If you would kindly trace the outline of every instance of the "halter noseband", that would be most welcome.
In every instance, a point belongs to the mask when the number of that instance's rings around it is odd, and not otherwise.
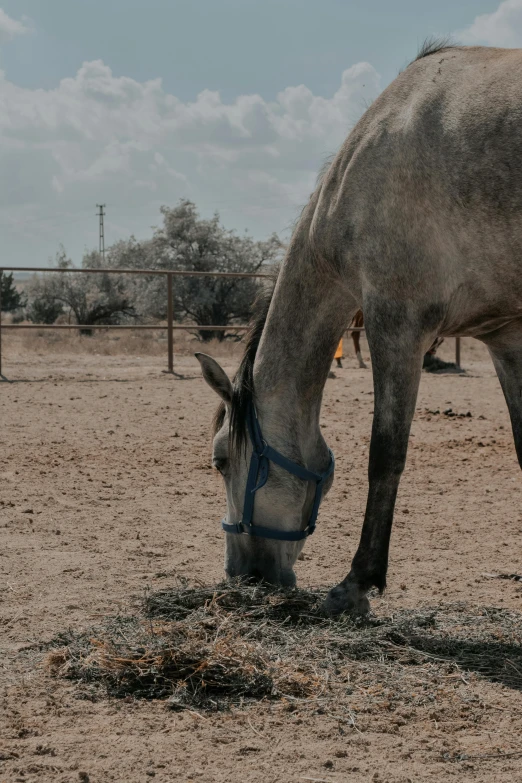
[[[304,539],[314,532],[324,484],[333,472],[335,464],[334,455],[329,448],[330,462],[326,471],[320,474],[309,470],[287,458],[271,447],[264,441],[253,404],[250,404],[247,415],[247,425],[252,447],[252,452],[246,485],[242,520],[235,524],[229,524],[222,519],[222,527],[225,532],[235,534],[242,534],[285,541],[299,541]],[[289,473],[305,481],[314,481],[316,485],[314,500],[310,517],[307,526],[304,530],[292,531],[280,530],[254,525],[252,521],[254,506],[255,493],[266,484],[268,478],[270,461],[278,465]]]

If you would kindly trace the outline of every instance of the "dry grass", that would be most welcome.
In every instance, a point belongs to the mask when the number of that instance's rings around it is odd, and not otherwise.
[[[137,616],[109,618],[102,627],[80,634],[67,634],[54,639],[46,660],[53,675],[66,677],[113,696],[168,699],[172,707],[216,709],[254,699],[301,700],[340,705],[344,695],[352,693],[355,682],[359,690],[382,695],[383,687],[405,705],[428,698],[422,694],[449,684],[465,670],[522,691],[522,645],[521,616],[516,613],[492,608],[473,609],[459,604],[419,610],[404,610],[391,617],[354,620],[348,617],[329,619],[319,611],[323,592],[296,590],[281,592],[267,587],[221,584],[212,588],[181,586],[148,594]]]
[[[3,352],[7,358],[30,353],[42,356],[51,355],[79,354],[109,356],[125,355],[140,356],[167,356],[167,330],[149,330],[145,331],[133,330],[97,330],[91,336],[81,335],[77,331],[43,330],[9,331],[3,334]],[[211,355],[218,355],[222,357],[239,357],[242,349],[240,342],[230,339],[220,342],[213,340],[201,343],[193,333],[177,330],[174,334],[174,350],[176,355],[191,355],[198,350],[203,350]]]

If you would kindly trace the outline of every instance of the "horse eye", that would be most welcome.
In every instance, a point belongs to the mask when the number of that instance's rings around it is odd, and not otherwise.
[[[214,458],[212,463],[214,468],[215,468],[222,474],[223,474],[226,468],[228,462],[227,458]]]

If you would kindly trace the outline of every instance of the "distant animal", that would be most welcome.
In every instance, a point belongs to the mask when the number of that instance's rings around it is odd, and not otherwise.
[[[351,334],[355,352],[357,360],[358,360],[359,368],[366,369],[367,367],[362,357],[360,346],[360,331],[352,331]],[[364,324],[363,311],[359,309],[352,320],[350,327],[359,329],[363,328]]]
[[[438,337],[434,341],[432,345],[426,353],[423,362],[423,368],[432,371],[454,368],[456,368],[455,364],[436,359],[434,360],[437,348],[442,344],[443,338]],[[362,357],[360,346],[360,331],[352,331],[351,334],[357,359],[359,364],[359,368],[366,369],[367,367]],[[364,325],[363,309],[359,309],[350,323],[350,328],[356,327],[358,329],[362,329]]]
[[[329,612],[367,613],[370,588],[385,589],[395,500],[406,459],[410,427],[415,408],[424,355],[438,336],[472,336],[484,342],[490,351],[508,405],[518,459],[522,459],[522,50],[429,44],[365,112],[320,180],[294,231],[270,303],[255,317],[244,355],[233,384],[213,358],[199,354],[204,377],[222,399],[214,427],[213,462],[224,477],[227,496],[225,563],[227,575],[257,578],[284,585],[295,584],[294,565],[307,536],[314,532],[320,501],[333,483],[334,460],[320,428],[320,411],[324,387],[339,340],[358,310],[362,307],[373,370],[374,408],[368,470],[369,490],[360,541],[347,577],[329,592],[324,608]]]

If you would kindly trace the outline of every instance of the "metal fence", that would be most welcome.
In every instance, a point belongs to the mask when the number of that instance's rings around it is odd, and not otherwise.
[[[256,273],[199,272],[133,269],[79,268],[17,267],[4,267],[0,267],[0,378],[2,378],[2,331],[7,330],[56,329],[67,330],[105,329],[136,330],[167,330],[168,373],[174,373],[174,330],[193,331],[247,331],[249,325],[206,325],[174,323],[173,286],[174,277],[252,278],[267,279],[268,275]],[[167,321],[166,325],[135,324],[129,325],[94,324],[96,325],[70,324],[3,324],[1,318],[1,275],[5,271],[37,273],[41,272],[60,273],[103,274],[128,274],[154,276],[162,276],[166,278],[167,298]],[[460,339],[456,337],[456,364],[460,368]],[[350,327],[345,331],[350,332],[358,331],[365,332],[364,328]]]

